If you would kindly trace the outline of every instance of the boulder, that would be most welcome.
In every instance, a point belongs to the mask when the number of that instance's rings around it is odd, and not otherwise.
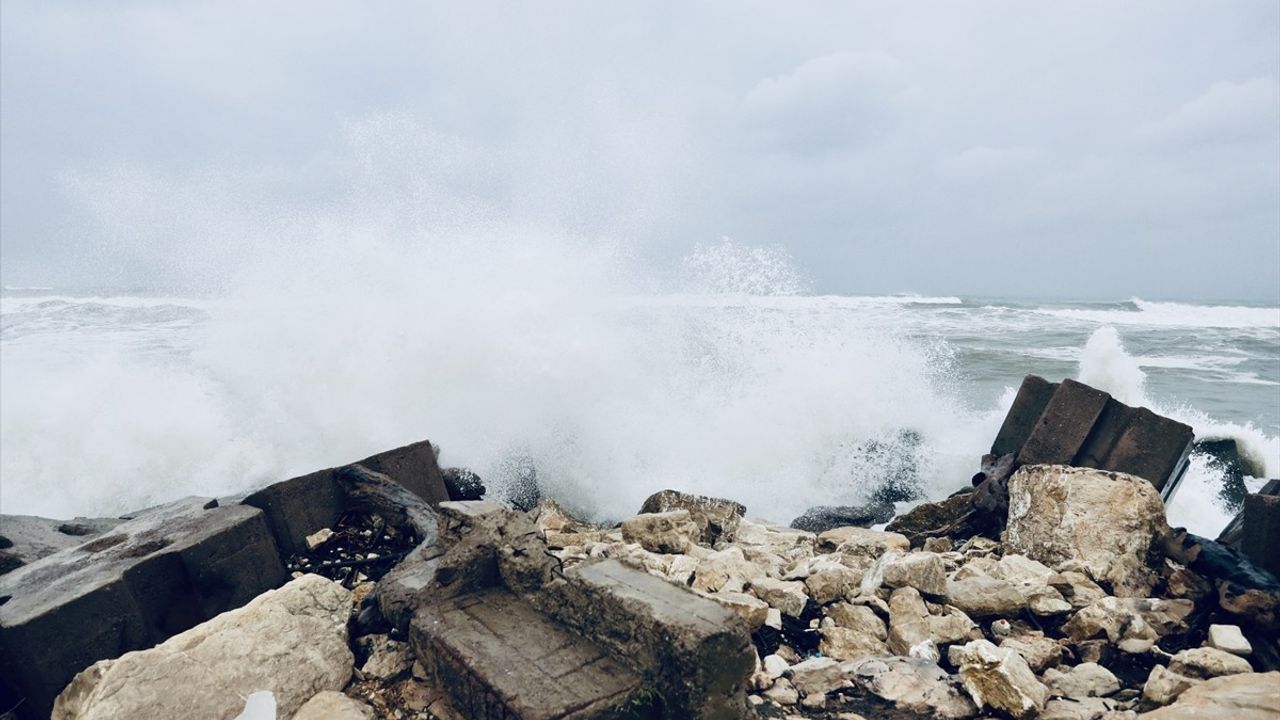
[[[483,499],[486,493],[486,488],[481,478],[474,472],[469,469],[463,468],[450,467],[441,470],[441,476],[449,501],[470,501]]]
[[[824,605],[847,597],[857,593],[862,576],[859,572],[839,562],[817,558],[809,567],[809,574],[804,581],[806,589],[815,602]]]
[[[720,550],[711,552],[699,561],[694,573],[691,585],[696,591],[715,592],[721,591],[741,592],[750,578],[765,574],[755,565],[746,560],[743,550],[736,546],[730,546]]]
[[[1063,627],[1063,631],[1074,640],[1081,641],[1104,637],[1113,644],[1128,639],[1153,641],[1185,627],[1185,620],[1195,607],[1189,600],[1165,600],[1158,598],[1125,598],[1105,597],[1078,611]]]
[[[818,693],[826,693],[844,686],[845,679],[843,670],[838,662],[830,658],[822,657],[813,657],[791,666],[791,683],[802,696]]]
[[[888,640],[889,649],[897,655],[928,659],[936,663],[939,658],[937,647],[932,638],[929,625],[929,613],[921,594],[913,587],[901,587],[893,591],[889,601],[890,617]]]
[[[885,623],[876,612],[866,605],[858,605],[845,602],[829,606],[826,610],[827,616],[835,625],[857,631],[883,641],[887,639],[887,631]]]
[[[1018,470],[1009,481],[1010,503],[1004,542],[1006,552],[1019,553],[1056,568],[1073,561],[1086,569],[1093,578],[1110,583],[1116,595],[1122,597],[1140,597],[1149,593],[1155,578],[1148,563],[1154,543],[1168,534],[1163,503],[1153,484],[1138,477],[1121,473],[1062,466],[1028,466]]]
[[[841,664],[858,686],[877,697],[892,702],[899,711],[916,715],[947,720],[962,720],[974,717],[978,708],[960,688],[956,680],[931,661],[899,657],[863,658]]]
[[[1169,662],[1169,671],[1185,676],[1200,679],[1204,679],[1226,675],[1245,673],[1251,673],[1253,669],[1249,662],[1245,659],[1227,652],[1210,647],[1200,647],[1183,650],[1175,654]]]
[[[373,709],[368,705],[336,691],[327,690],[318,693],[305,703],[293,717],[293,720],[374,720],[375,716]]]
[[[1023,658],[1011,649],[1002,649],[985,640],[975,640],[961,647],[955,655],[959,665],[959,675],[964,686],[979,708],[989,707],[1019,718],[1035,717],[1044,707],[1049,695],[1048,689],[1036,678]]]
[[[746,623],[749,630],[753,632],[764,624],[768,614],[769,606],[766,602],[750,595],[739,592],[722,591],[705,595],[718,602],[738,614]]]
[[[1165,665],[1155,665],[1151,670],[1142,689],[1143,696],[1146,701],[1157,706],[1163,706],[1172,702],[1184,691],[1203,681],[1194,678],[1190,678],[1171,671]]]
[[[624,539],[628,542],[638,543],[647,551],[666,554],[686,552],[700,537],[701,531],[687,510],[675,510],[669,512],[640,514],[624,520],[621,526]]]
[[[906,536],[912,547],[921,547],[928,537],[944,537],[960,540],[990,532],[990,519],[974,508],[972,491],[953,495],[941,501],[921,503],[904,514],[898,515],[886,526],[885,530]]]
[[[1064,648],[1058,641],[1052,638],[1045,637],[1042,633],[1037,632],[1005,637],[999,643],[1001,648],[1014,650],[1024,658],[1034,673],[1042,673],[1048,668],[1058,665],[1062,660]]]
[[[821,639],[819,650],[822,655],[837,660],[850,660],[873,655],[882,655],[888,652],[885,642],[873,633],[862,630],[831,624],[820,629]]]
[[[347,622],[351,608],[351,593],[336,583],[316,575],[305,575],[278,589],[263,594],[243,606],[177,635],[151,649],[127,653],[117,659],[99,661],[76,676],[55,701],[53,720],[89,720],[113,718],[235,718],[250,693],[263,689],[273,692],[280,715],[289,717],[318,692],[343,688],[351,674],[353,657],[347,645]]]
[[[1011,583],[1002,579],[980,574],[947,580],[945,597],[946,601],[972,617],[985,617],[1014,614],[1020,611],[1024,604],[1025,599],[1023,593]]]
[[[803,583],[794,581],[783,581],[770,578],[757,578],[751,582],[751,592],[757,597],[788,616],[799,617],[804,611],[809,599]]]
[[[1187,689],[1179,695],[1174,704],[1139,715],[1146,720],[1274,720],[1280,717],[1280,706],[1277,702],[1277,690],[1280,686],[1280,672],[1238,674],[1219,677],[1208,680]]]
[[[789,526],[793,528],[819,533],[842,527],[861,527],[866,528],[877,524],[886,523],[894,517],[894,505],[888,501],[857,506],[821,506],[810,508],[802,515],[794,519]]]
[[[734,542],[742,547],[749,560],[754,552],[763,552],[781,558],[786,561],[792,561],[813,556],[816,542],[816,535],[810,532],[789,528],[750,518],[743,518],[739,523]]]
[[[713,547],[720,539],[732,540],[736,533],[738,525],[746,510],[745,506],[733,501],[684,493],[673,490],[662,490],[648,497],[641,508],[640,513],[663,513],[675,510],[686,510],[700,530],[700,543]]]
[[[1045,671],[1043,680],[1055,694],[1073,698],[1103,697],[1111,695],[1119,691],[1121,687],[1117,677],[1103,666],[1090,662],[1086,662],[1075,666],[1066,671],[1051,668]]]
[[[839,527],[822,532],[817,538],[818,547],[825,551],[839,551],[844,554],[855,555],[877,558],[889,550],[906,551],[910,549],[910,544],[905,536],[898,533],[875,530],[858,527]]]
[[[912,587],[927,595],[938,596],[945,595],[947,584],[946,571],[943,561],[935,552],[913,552],[889,557],[883,568],[883,584],[893,588]]]

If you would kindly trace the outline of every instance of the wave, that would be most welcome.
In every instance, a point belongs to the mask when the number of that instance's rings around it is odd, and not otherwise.
[[[1248,328],[1280,329],[1280,306],[1261,307],[1249,306],[1206,305],[1165,302],[1151,302],[1135,298],[1130,301],[1135,309],[1131,310],[1103,310],[1079,308],[1035,308],[1033,312],[1065,319],[1105,324],[1133,325],[1161,327]]]

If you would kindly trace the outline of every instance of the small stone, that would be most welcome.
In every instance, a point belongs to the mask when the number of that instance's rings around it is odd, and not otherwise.
[[[1019,612],[1024,605],[1024,595],[1008,581],[984,575],[949,580],[946,584],[946,601],[973,617],[988,617],[994,615],[1013,615]]]
[[[836,550],[848,554],[860,554],[872,557],[878,557],[888,550],[892,549],[904,551],[910,550],[910,544],[905,536],[897,533],[873,530],[852,526],[831,529],[818,535],[817,542],[819,547],[826,550]]]
[[[956,655],[960,668],[959,673],[964,687],[979,707],[990,707],[1007,713],[1017,718],[1032,718],[1043,709],[1049,695],[1048,689],[1036,678],[1023,658],[1011,649],[1001,649],[985,640],[975,640],[962,647]]]
[[[1073,698],[1104,697],[1115,693],[1120,690],[1120,684],[1116,676],[1104,667],[1095,663],[1082,663],[1065,672],[1052,668],[1045,671],[1043,679],[1047,685],[1061,695]]]
[[[752,581],[751,591],[757,597],[788,616],[799,617],[802,613],[809,600],[804,583],[792,581],[783,581],[770,578],[758,578]]]
[[[764,671],[770,678],[775,680],[783,676],[783,674],[791,667],[783,658],[776,654],[769,654],[762,660],[762,664]]]
[[[843,686],[845,680],[843,671],[839,663],[830,658],[822,657],[813,657],[792,666],[791,671],[791,684],[803,695],[830,692]]]
[[[810,709],[824,709],[827,703],[827,697],[826,693],[814,693],[805,696],[801,701],[801,706]]]
[[[1253,668],[1248,661],[1240,657],[1212,647],[1201,647],[1184,650],[1174,655],[1169,664],[1170,671],[1193,678],[1204,679],[1220,676],[1253,672]]]
[[[373,720],[375,716],[373,709],[368,705],[347,696],[340,692],[330,690],[319,692],[304,704],[293,716],[294,720]]]
[[[1142,696],[1148,701],[1156,705],[1162,706],[1171,703],[1183,692],[1202,681],[1187,677],[1171,671],[1165,665],[1154,665],[1142,689]]]
[[[941,553],[950,552],[953,548],[953,544],[951,539],[947,537],[927,537],[924,542],[923,549],[930,552]]]
[[[1253,649],[1250,643],[1244,636],[1240,628],[1235,625],[1228,625],[1210,624],[1207,644],[1211,647],[1236,655],[1245,656],[1252,654]]]
[[[762,600],[744,593],[730,592],[720,592],[705,595],[732,610],[745,620],[749,629],[753,632],[765,624],[770,609],[768,604]]]
[[[842,564],[834,562],[820,562],[810,567],[810,572],[804,583],[809,594],[815,602],[824,605],[856,593],[862,578],[861,574]]]
[[[763,694],[766,698],[779,705],[787,706],[796,704],[799,699],[799,694],[790,681],[785,678],[778,678],[770,689],[765,691]]]
[[[892,557],[884,566],[883,583],[893,588],[912,587],[925,594],[936,596],[945,595],[947,588],[946,570],[943,561],[935,552],[914,552]]]
[[[334,537],[335,533],[329,528],[323,528],[310,535],[306,536],[305,540],[308,551],[313,552],[325,544]]]
[[[990,626],[991,634],[997,638],[1001,638],[1009,636],[1011,632],[1011,625],[1008,621],[1002,618],[992,622]]]
[[[766,614],[766,617],[764,625],[773,628],[780,631],[782,627],[782,615],[780,610],[770,607]]]
[[[1058,665],[1062,659],[1063,646],[1055,639],[1045,637],[1041,634],[1028,634],[1003,638],[998,645],[1003,648],[1011,649],[1020,654],[1027,662],[1034,673],[1042,673],[1048,668]]]
[[[412,660],[407,643],[389,639],[385,636],[375,636],[379,638],[373,642],[369,657],[360,669],[364,675],[385,680],[393,678],[410,669]]]

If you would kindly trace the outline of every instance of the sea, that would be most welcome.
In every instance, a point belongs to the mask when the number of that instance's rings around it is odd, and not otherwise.
[[[788,287],[699,286],[695,291],[581,293],[571,278],[548,278],[539,294],[421,280],[416,293],[379,292],[379,284],[336,277],[324,284],[198,295],[114,289],[5,288],[0,297],[0,512],[58,517],[112,515],[189,495],[223,496],[425,438],[439,446],[441,465],[471,467],[499,497],[517,478],[534,472],[544,494],[599,520],[634,514],[647,495],[664,487],[730,498],[746,503],[749,515],[785,523],[813,505],[857,504],[889,477],[910,477],[924,498],[944,496],[970,482],[1025,374],[1078,379],[1193,426],[1198,438],[1236,438],[1253,486],[1280,473],[1280,306],[1125,299],[1087,301],[910,295],[868,296],[814,295]],[[1169,511],[1171,523],[1214,536],[1231,517],[1219,496],[1223,470],[1197,455]]]

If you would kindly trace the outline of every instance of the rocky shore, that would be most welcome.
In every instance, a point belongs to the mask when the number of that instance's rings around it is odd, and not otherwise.
[[[10,562],[0,582],[0,714],[21,718],[467,718],[841,718],[1280,718],[1280,586],[1273,574],[1275,495],[1248,496],[1234,541],[1198,538],[1166,524],[1164,501],[1176,487],[1191,435],[1082,385],[1028,380],[980,473],[951,498],[917,505],[879,530],[822,518],[884,520],[880,510],[809,513],[800,529],[764,522],[735,501],[662,490],[619,524],[599,525],[575,517],[550,498],[523,510],[487,500],[474,474],[437,468],[435,448],[424,442],[279,483],[239,498],[190,498],[111,521],[0,520]]]

